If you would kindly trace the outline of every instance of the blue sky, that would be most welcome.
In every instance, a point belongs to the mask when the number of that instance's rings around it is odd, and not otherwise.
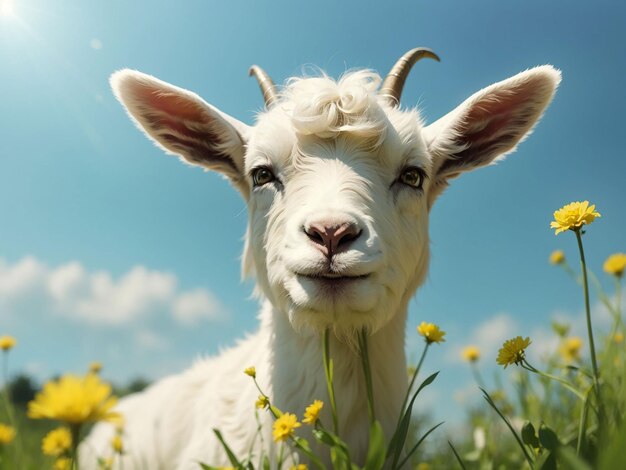
[[[255,327],[256,301],[250,300],[251,284],[240,283],[238,259],[246,221],[245,204],[221,177],[186,166],[160,152],[133,127],[108,89],[108,76],[123,66],[138,69],[193,91],[240,120],[252,123],[263,102],[255,82],[246,75],[250,64],[260,63],[278,83],[303,71],[302,66],[317,65],[335,77],[350,68],[369,67],[385,73],[402,53],[416,46],[429,46],[441,56],[442,63],[422,61],[408,79],[403,98],[404,106],[419,105],[428,123],[449,111],[474,91],[532,66],[549,63],[563,71],[563,82],[553,103],[533,135],[503,163],[460,177],[436,204],[431,216],[432,262],[428,280],[411,304],[408,349],[413,358],[420,347],[413,328],[422,320],[435,321],[448,331],[448,341],[429,355],[428,368],[444,369],[431,392],[432,414],[449,418],[448,398],[471,387],[470,373],[457,359],[458,349],[469,342],[482,342],[485,371],[493,369],[495,349],[501,341],[518,334],[547,338],[550,318],[564,314],[577,323],[583,302],[579,291],[564,273],[546,263],[550,251],[561,247],[575,261],[576,251],[574,236],[555,236],[548,226],[553,210],[573,200],[590,199],[603,215],[585,237],[590,265],[598,272],[607,254],[626,250],[626,160],[624,156],[622,112],[626,107],[626,7],[623,2],[541,1],[334,2],[170,1],[76,1],[13,0],[13,15],[0,16],[0,278],[0,333],[15,334],[20,343],[13,356],[13,370],[25,369],[41,379],[65,371],[81,372],[91,360],[103,361],[107,378],[121,382],[137,375],[154,378],[182,369],[198,356],[215,353]]]

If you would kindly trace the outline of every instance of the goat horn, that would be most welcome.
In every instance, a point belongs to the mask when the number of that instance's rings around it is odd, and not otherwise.
[[[396,106],[399,104],[403,88],[408,74],[415,63],[425,57],[440,61],[440,58],[431,50],[427,48],[415,48],[404,54],[395,64],[385,79],[381,87],[379,94],[388,98],[391,105]]]
[[[249,70],[249,76],[254,76],[259,83],[260,88],[262,92],[266,107],[269,109],[278,99],[278,94],[275,85],[270,77],[263,69],[256,65],[253,65]]]

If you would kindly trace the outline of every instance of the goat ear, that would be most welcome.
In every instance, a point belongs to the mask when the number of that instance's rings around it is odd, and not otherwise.
[[[561,78],[560,72],[551,66],[542,66],[528,70],[503,81],[494,84],[474,94],[454,110],[424,129],[424,134],[433,158],[435,187],[444,188],[447,184],[447,180],[460,174],[491,163],[515,150],[517,144],[529,135],[553,97]]]
[[[215,108],[207,103],[195,94],[162,81],[143,73],[126,69],[114,73],[111,77],[110,82],[116,97],[123,104],[131,118],[154,142],[168,153],[178,155],[188,163],[220,172],[229,178],[239,189],[244,190],[245,184],[243,176],[245,145],[247,138],[249,127]]]

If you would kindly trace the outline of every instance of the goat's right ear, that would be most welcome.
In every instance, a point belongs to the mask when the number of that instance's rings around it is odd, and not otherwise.
[[[223,113],[203,100],[198,95],[172,85],[140,72],[126,69],[114,73],[111,77],[110,82],[116,97],[123,104],[131,118],[154,142],[168,153],[178,155],[186,162],[223,173],[245,195],[248,191],[244,176],[244,161],[245,147],[250,127]]]

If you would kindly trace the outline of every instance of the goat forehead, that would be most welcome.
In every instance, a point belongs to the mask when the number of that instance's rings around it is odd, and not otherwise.
[[[247,171],[260,164],[272,165],[279,170],[289,170],[290,167],[313,162],[317,159],[339,159],[349,163],[367,162],[378,165],[383,170],[396,171],[399,166],[408,163],[420,166],[428,171],[430,167],[430,158],[421,135],[421,126],[417,112],[401,113],[395,112],[385,127],[384,138],[380,142],[376,142],[355,132],[342,132],[332,138],[326,138],[315,135],[303,135],[297,132],[287,119],[272,110],[260,118],[248,146],[246,165]]]

